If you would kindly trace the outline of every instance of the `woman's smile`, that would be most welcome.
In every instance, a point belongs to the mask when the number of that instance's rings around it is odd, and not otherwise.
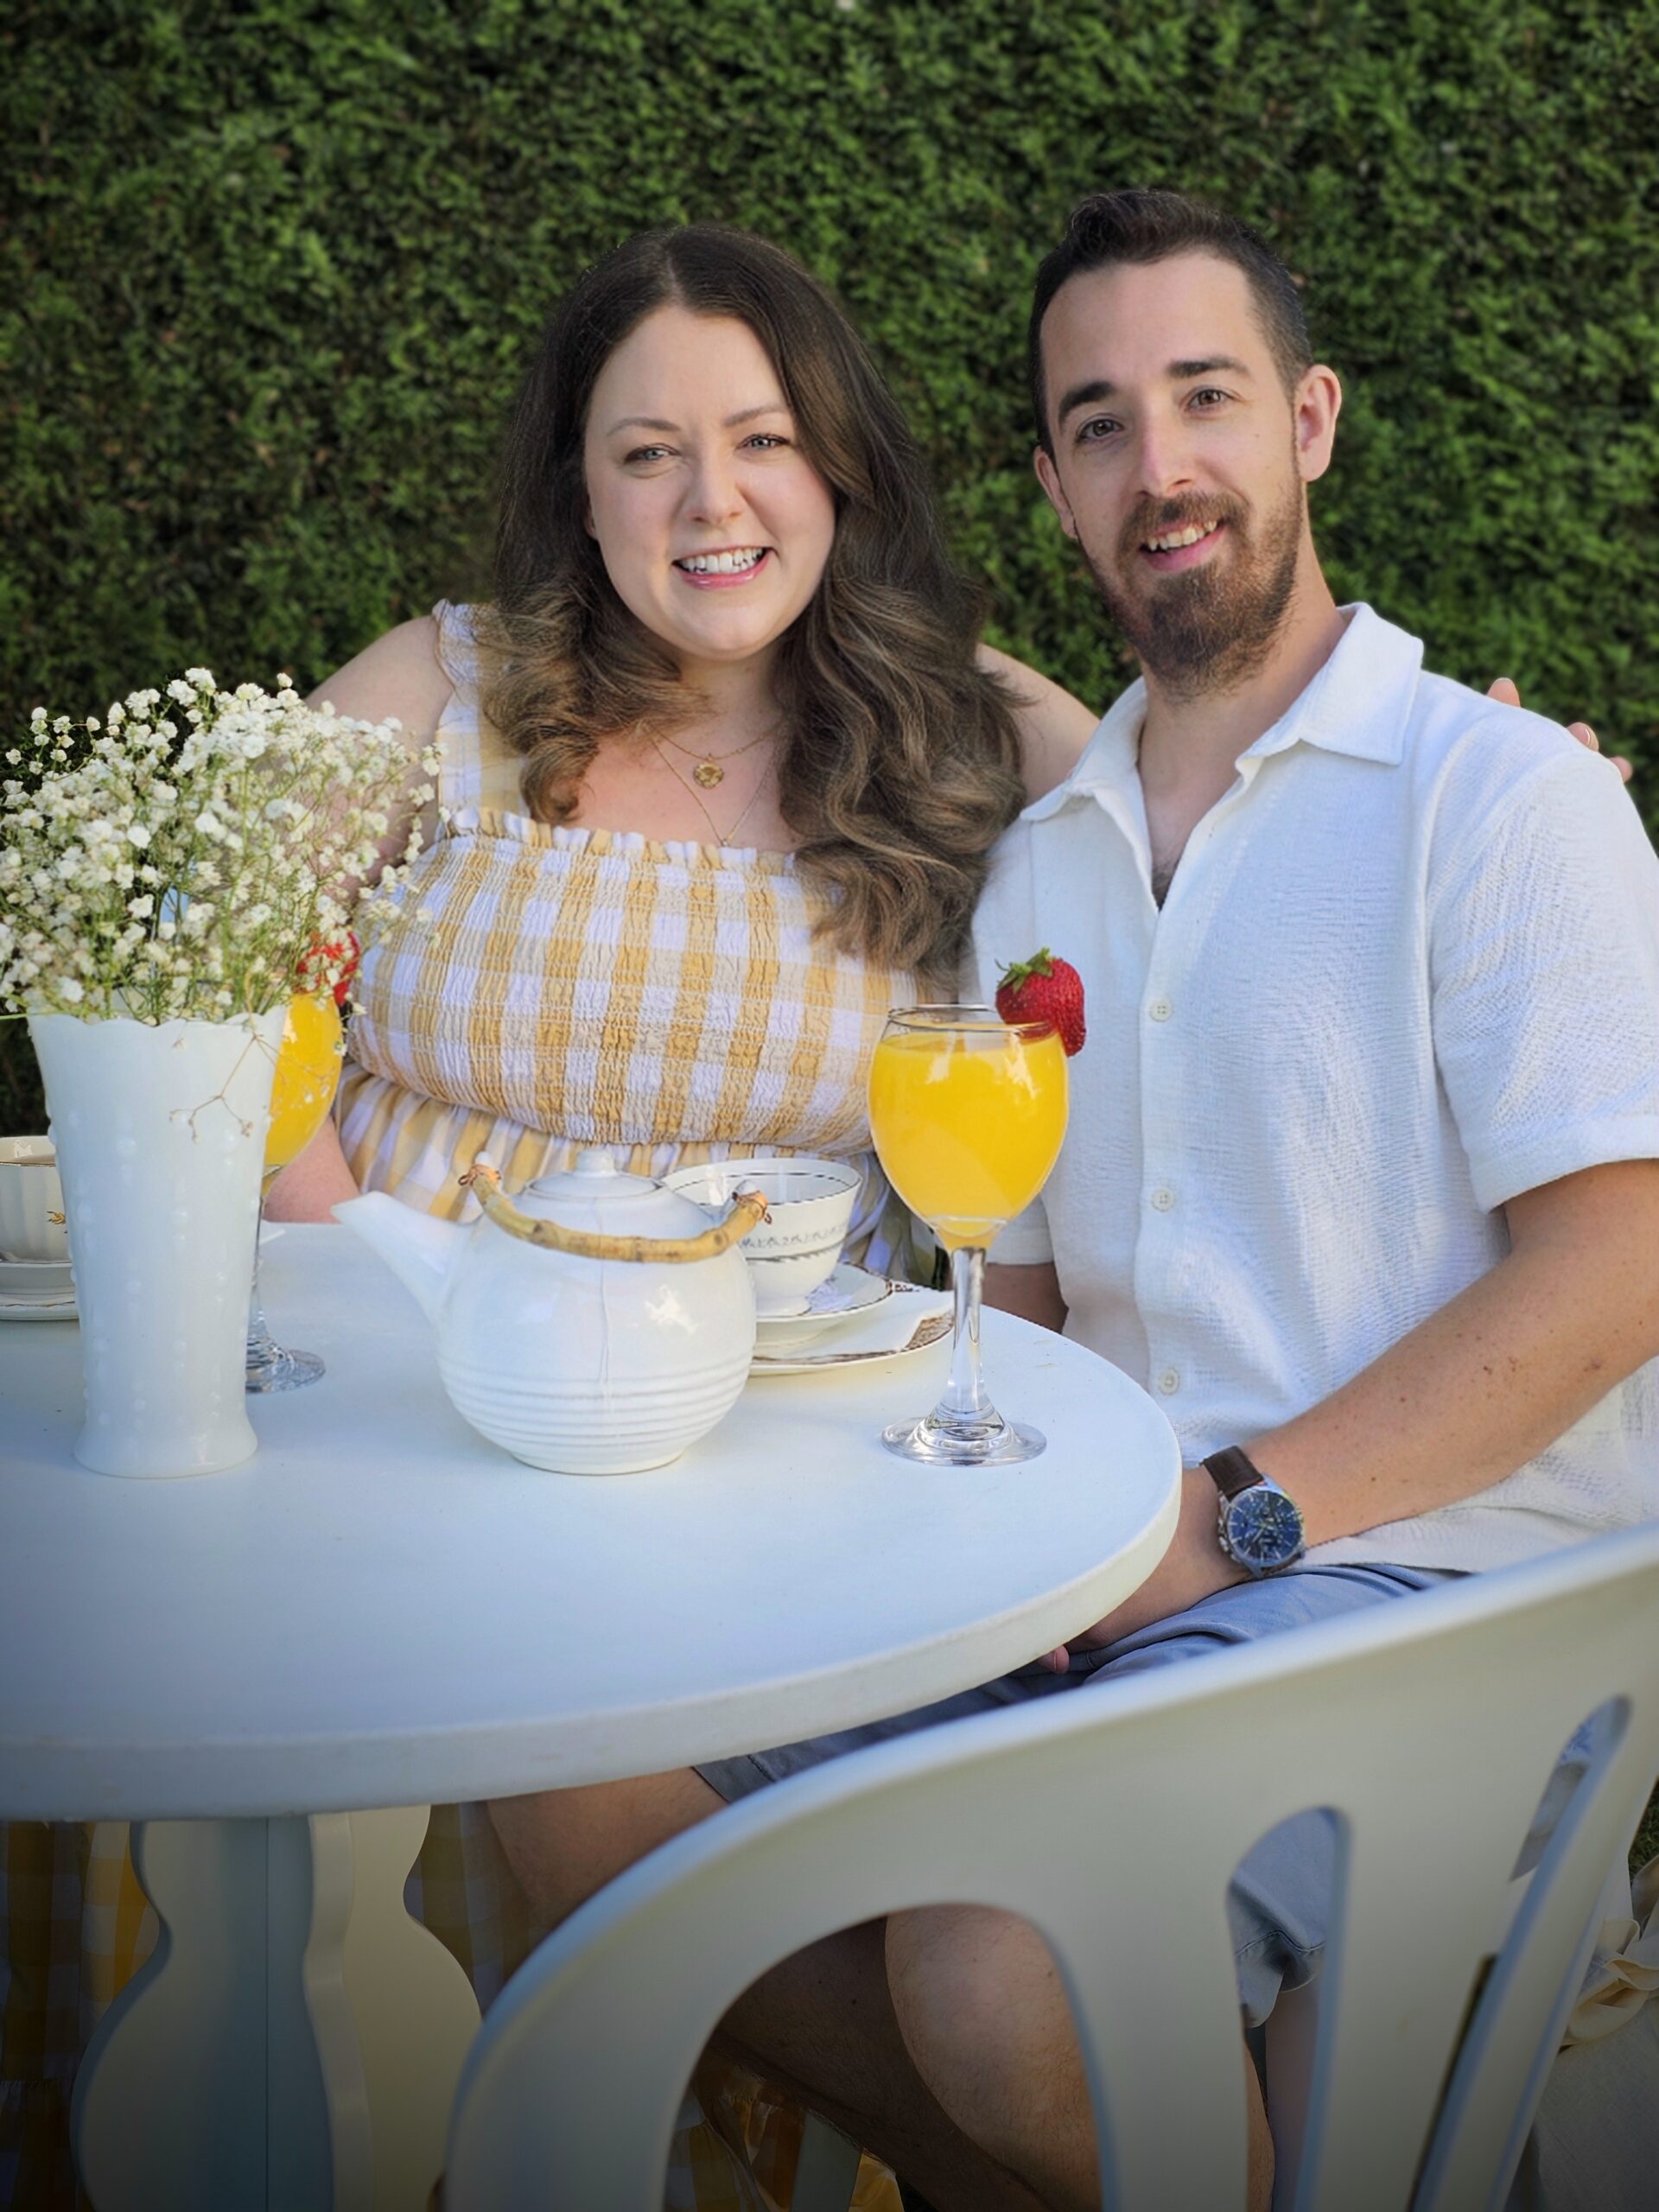
[[[680,556],[671,564],[687,584],[698,590],[728,589],[747,585],[758,576],[772,556],[769,546],[722,549]]]

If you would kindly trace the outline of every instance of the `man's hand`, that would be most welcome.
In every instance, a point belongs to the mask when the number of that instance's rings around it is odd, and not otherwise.
[[[1490,685],[1487,696],[1500,703],[1517,707],[1522,703],[1518,688],[1511,677],[1501,677]],[[1567,725],[1570,734],[1591,751],[1600,752],[1599,741],[1591,725],[1580,721]],[[1626,756],[1611,756],[1614,766],[1627,784],[1633,775],[1633,764]]]
[[[1536,1456],[1645,1361],[1659,1357],[1659,1160],[1630,1160],[1589,1167],[1518,1195],[1504,1208],[1511,1249],[1498,1263],[1328,1397],[1276,1430],[1242,1440],[1257,1465],[1288,1492],[1303,1513],[1309,1547],[1433,1510],[1489,1488]],[[1185,1471],[1178,1532],[1159,1567],[1124,1605],[1071,1642],[1076,1649],[1098,1648],[1246,1577],[1219,1549],[1215,1484],[1203,1469]],[[1059,1650],[1045,1655],[1041,1663],[1063,1672],[1066,1660]]]
[[[1184,1469],[1179,1519],[1168,1551],[1150,1576],[1124,1603],[1063,1646],[1042,1655],[1039,1663],[1054,1673],[1066,1672],[1070,1650],[1091,1650],[1116,1641],[1155,1621],[1177,1614],[1213,1592],[1248,1579],[1246,1572],[1224,1554],[1217,1538],[1218,1490],[1207,1471],[1201,1467]]]

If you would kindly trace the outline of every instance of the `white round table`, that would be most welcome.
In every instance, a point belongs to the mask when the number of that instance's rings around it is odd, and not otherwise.
[[[399,2207],[421,2202],[436,2164],[427,2146],[391,2154],[399,2131],[442,2152],[443,2094],[477,2014],[457,1967],[401,1910],[400,1892],[432,1804],[652,1772],[849,1726],[944,1696],[1023,1662],[1097,1618],[1145,1580],[1174,1529],[1180,1455],[1164,1416],[1125,1376],[1082,1348],[1002,1314],[985,1319],[986,1380],[1004,1411],[1036,1421],[1050,1446],[1034,1462],[974,1472],[911,1467],[880,1449],[882,1424],[933,1402],[947,1367],[944,1347],[883,1366],[753,1381],[721,1426],[668,1469],[620,1478],[569,1478],[523,1468],[465,1426],[440,1389],[430,1328],[402,1285],[343,1229],[289,1226],[264,1253],[264,1304],[276,1336],[324,1353],[329,1373],[313,1389],[251,1402],[262,1449],[244,1468],[194,1480],[127,1482],[81,1471],[70,1455],[79,1414],[79,1333],[69,1324],[0,1324],[0,1815],[35,1819],[130,1818],[140,1873],[172,1939],[107,2016],[77,2091],[77,2152],[101,2212],[143,2204]],[[124,2130],[138,2099],[178,2114],[137,2179]],[[241,2126],[257,2097],[284,2125]]]

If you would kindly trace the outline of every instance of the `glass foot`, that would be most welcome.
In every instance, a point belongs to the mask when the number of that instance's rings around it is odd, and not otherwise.
[[[1006,1465],[1033,1459],[1046,1450],[1046,1437],[1032,1427],[1008,1422],[992,1408],[972,1417],[951,1415],[940,1407],[924,1417],[893,1424],[882,1431],[881,1442],[893,1454],[926,1465],[970,1466]]]
[[[265,1393],[290,1390],[314,1383],[327,1371],[322,1357],[308,1351],[286,1350],[266,1335],[262,1342],[249,1337],[245,1387],[247,1393]]]

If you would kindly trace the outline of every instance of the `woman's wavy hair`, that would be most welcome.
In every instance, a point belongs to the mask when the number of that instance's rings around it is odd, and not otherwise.
[[[832,550],[816,594],[781,641],[775,682],[785,730],[779,765],[781,811],[799,841],[798,861],[836,893],[830,939],[874,961],[948,977],[963,948],[992,842],[1022,804],[1016,729],[1003,688],[975,665],[978,599],[951,566],[921,457],[899,407],[855,332],[826,289],[786,251],[743,231],[698,224],[643,232],[618,246],[584,274],[553,315],[519,395],[505,446],[493,602],[480,625],[486,657],[486,713],[523,759],[522,791],[531,815],[556,823],[574,810],[578,785],[603,737],[634,730],[671,732],[687,723],[687,696],[670,653],[621,603],[587,525],[582,440],[591,393],[607,359],[648,314],[666,304],[742,321],[757,337],[779,378],[803,449],[833,492],[836,518]]]

